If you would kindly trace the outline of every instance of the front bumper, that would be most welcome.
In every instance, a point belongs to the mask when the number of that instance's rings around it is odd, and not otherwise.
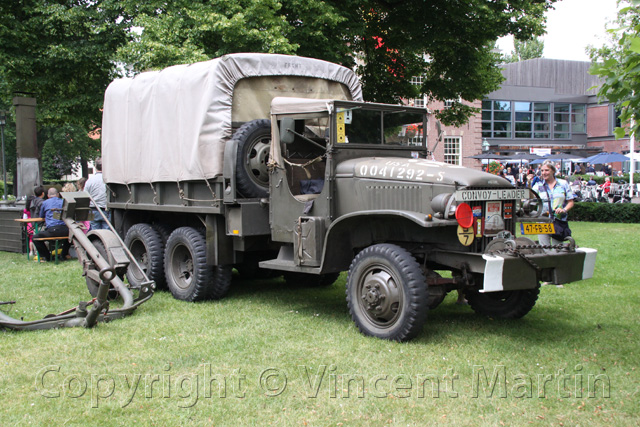
[[[460,270],[465,270],[471,273],[484,275],[480,292],[494,292],[537,288],[539,282],[544,281],[556,284],[564,284],[591,278],[594,272],[597,250],[588,248],[576,248],[574,251],[532,254],[482,254],[445,251],[440,251],[429,256],[429,260],[445,266]]]

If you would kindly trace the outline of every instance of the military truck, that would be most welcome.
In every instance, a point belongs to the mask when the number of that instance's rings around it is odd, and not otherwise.
[[[540,282],[566,283],[592,277],[596,251],[577,247],[572,240],[554,247],[542,247],[527,237],[515,237],[518,222],[524,234],[554,232],[549,219],[540,217],[542,205],[536,194],[526,189],[514,189],[507,180],[479,171],[431,160],[426,135],[428,111],[423,108],[363,102],[357,75],[344,67],[309,58],[264,54],[234,54],[197,64],[177,66],[113,82],[106,91],[102,138],[103,168],[113,225],[150,280],[168,287],[175,298],[189,301],[223,298],[231,285],[233,267],[244,277],[282,275],[289,282],[301,285],[331,285],[342,271],[347,271],[346,300],[353,320],[363,334],[402,342],[416,336],[424,325],[428,310],[437,307],[451,290],[461,290],[474,311],[491,317],[520,318],[532,309],[538,297]],[[130,264],[126,279],[135,286],[145,279],[140,271]]]

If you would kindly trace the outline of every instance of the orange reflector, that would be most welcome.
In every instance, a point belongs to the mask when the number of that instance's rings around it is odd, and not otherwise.
[[[473,224],[474,219],[472,209],[467,203],[460,203],[456,208],[455,217],[459,225],[464,228],[470,228]]]

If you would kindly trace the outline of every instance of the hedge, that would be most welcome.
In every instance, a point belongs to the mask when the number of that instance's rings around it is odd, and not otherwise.
[[[640,204],[628,203],[607,203],[585,202],[577,202],[569,213],[569,220],[578,221],[585,221],[607,223],[640,223]]]

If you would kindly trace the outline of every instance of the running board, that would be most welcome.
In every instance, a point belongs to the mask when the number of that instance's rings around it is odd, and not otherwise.
[[[320,267],[310,267],[297,265],[294,260],[293,251],[293,246],[285,245],[280,248],[277,259],[268,260],[259,262],[259,267],[261,268],[282,271],[297,272],[313,274],[320,274],[321,270]]]

